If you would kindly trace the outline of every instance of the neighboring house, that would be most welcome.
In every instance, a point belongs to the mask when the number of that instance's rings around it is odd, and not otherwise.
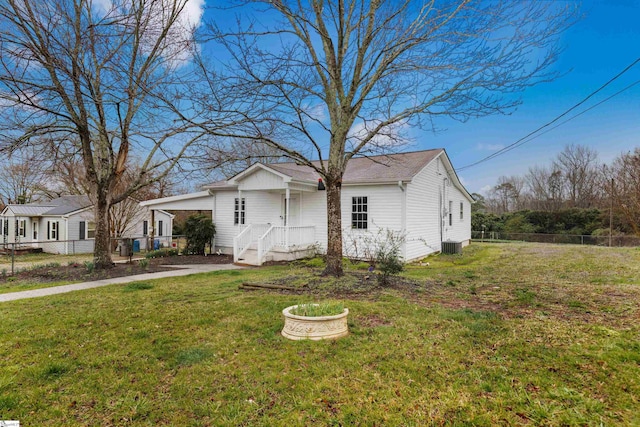
[[[458,178],[445,151],[441,149],[356,158],[350,160],[343,178],[341,198],[343,234],[345,253],[349,252],[348,244],[374,236],[381,230],[392,230],[405,236],[405,241],[401,248],[401,255],[407,261],[419,259],[431,253],[440,251],[442,241],[456,241],[468,244],[471,237],[471,197]],[[185,210],[210,210],[216,227],[215,250],[234,254],[234,261],[259,265],[268,260],[294,259],[305,256],[312,250],[325,251],[327,246],[326,193],[318,189],[319,176],[312,168],[292,163],[260,164],[256,163],[227,181],[219,182],[203,187],[206,191],[141,202],[142,206],[152,209]]]
[[[85,253],[91,253],[94,249],[95,226],[93,205],[87,196],[71,195],[58,198],[50,201],[25,204],[11,204],[6,206],[0,214],[0,231],[2,244],[17,243],[19,247],[28,247],[41,248],[44,252],[64,254]],[[141,209],[141,212],[127,229],[126,235],[133,237],[143,236],[143,224],[148,221],[151,216],[148,209]],[[156,211],[155,216],[157,222],[166,223],[165,230],[171,231],[173,215],[163,211]],[[139,229],[140,233],[134,235]]]

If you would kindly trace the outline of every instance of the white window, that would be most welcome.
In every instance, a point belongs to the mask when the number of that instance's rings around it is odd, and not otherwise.
[[[460,220],[463,220],[464,218],[464,206],[463,202],[460,202]]]
[[[451,201],[449,201],[449,209],[448,213],[449,219],[449,226],[452,226],[453,222],[453,211],[452,213],[453,206],[453,202]]]
[[[145,220],[143,222],[143,236],[148,236],[149,231],[148,228],[148,222],[149,221]]]
[[[365,196],[362,197],[352,197],[352,216],[351,220],[353,229],[368,229],[368,198]]]
[[[36,222],[34,222],[32,223],[33,227],[33,239],[35,242],[38,238],[38,223]]]
[[[47,239],[50,240],[59,240],[59,222],[55,221],[47,221]]]
[[[22,237],[26,237],[26,220],[19,220],[18,222],[17,220],[18,230],[17,228],[18,234],[18,235]]]
[[[94,221],[90,221],[88,222],[87,223],[87,238],[90,239],[94,239],[95,237],[95,235],[96,225]]]
[[[158,236],[163,236],[163,222],[164,221],[160,220],[157,222]]]
[[[245,209],[246,207],[245,202],[245,198],[240,199],[235,197],[234,208],[234,225],[245,225]]]

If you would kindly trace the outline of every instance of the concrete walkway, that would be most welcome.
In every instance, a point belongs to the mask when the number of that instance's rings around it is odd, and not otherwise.
[[[22,299],[41,297],[58,294],[116,284],[120,284],[147,280],[183,276],[193,274],[224,270],[240,269],[247,268],[231,264],[194,264],[192,265],[169,265],[165,266],[177,269],[160,272],[142,274],[130,276],[126,276],[87,282],[23,291],[10,293],[0,294],[0,303]]]

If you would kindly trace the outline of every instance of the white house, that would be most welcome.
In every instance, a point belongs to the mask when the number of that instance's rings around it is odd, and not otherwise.
[[[372,235],[381,230],[393,230],[406,236],[400,253],[407,262],[441,250],[443,241],[455,241],[467,245],[471,236],[471,197],[458,178],[444,149],[355,158],[349,161],[342,183],[342,222],[345,245],[366,235]],[[268,260],[294,259],[307,255],[309,248],[327,250],[327,230],[326,193],[318,188],[318,175],[312,168],[292,163],[263,164],[257,163],[230,179],[205,186],[205,191],[141,202],[141,205],[154,209],[181,210],[210,210],[216,227],[215,245],[217,250],[234,254],[234,261],[259,265]]]
[[[95,232],[94,212],[93,205],[87,196],[70,195],[58,198],[50,201],[25,204],[11,204],[6,206],[0,214],[0,231],[3,247],[8,248],[7,244],[14,244],[19,248],[41,248],[44,252],[64,254],[85,253],[93,253]],[[127,229],[125,236],[136,237],[143,237],[143,224],[148,222],[151,216],[149,210],[145,208],[140,211]],[[169,236],[171,235],[173,215],[163,211],[156,211],[155,215],[156,221]],[[140,239],[143,246],[146,239]]]

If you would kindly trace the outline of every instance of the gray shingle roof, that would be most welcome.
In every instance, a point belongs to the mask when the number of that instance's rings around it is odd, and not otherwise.
[[[434,149],[430,150],[365,157],[354,157],[348,163],[343,179],[343,184],[373,182],[384,182],[409,181],[421,170],[441,153],[444,149]],[[300,181],[317,181],[318,175],[312,168],[294,163],[267,164],[266,166]],[[320,165],[317,160],[315,164]]]
[[[93,204],[87,195],[71,195],[69,196],[63,196],[59,198],[52,200],[48,203],[54,206],[51,210],[46,212],[46,215],[65,215],[75,211],[89,207],[93,205]]]
[[[65,215],[73,212],[82,209],[92,206],[92,203],[87,195],[71,195],[65,196],[45,202],[26,204],[12,204],[7,207],[17,216],[32,216]]]
[[[19,216],[37,216],[41,215],[52,208],[51,206],[45,206],[23,205],[9,205],[9,208],[14,215]]]

